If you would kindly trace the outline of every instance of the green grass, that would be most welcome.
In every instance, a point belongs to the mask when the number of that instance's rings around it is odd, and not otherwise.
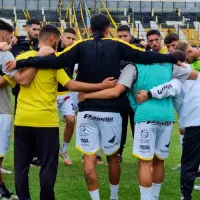
[[[73,165],[69,167],[64,165],[61,159],[59,161],[59,166],[55,188],[56,199],[61,200],[90,200],[88,193],[85,182],[83,174],[83,169],[81,159],[81,155],[75,148],[75,137],[73,137],[69,150],[69,154],[73,161]],[[136,162],[136,158],[132,157],[132,139],[130,129],[129,129],[127,141],[123,157],[123,162],[121,165],[122,172],[121,177],[119,197],[120,200],[128,200],[139,199],[138,175],[138,166]],[[170,145],[170,157],[166,161],[165,165],[166,173],[164,182],[162,187],[160,199],[163,200],[180,200],[179,186],[180,171],[172,171],[171,168],[178,164],[180,159],[180,150],[179,135],[178,131],[177,124],[175,124],[173,133],[172,137],[172,141]],[[109,200],[109,184],[107,174],[107,165],[102,165],[97,167],[100,188],[101,200]],[[30,168],[30,189],[32,200],[39,200],[39,168]],[[9,152],[5,160],[4,165],[7,169],[13,170],[13,140],[12,138],[10,147]],[[13,174],[11,175],[4,175],[4,179],[7,186],[14,191],[14,178]],[[200,200],[200,192],[194,191],[193,194],[193,200]],[[65,125],[62,121],[60,124],[60,139],[62,140],[64,125]]]

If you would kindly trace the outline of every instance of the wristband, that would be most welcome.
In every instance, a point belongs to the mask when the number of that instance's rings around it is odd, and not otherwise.
[[[152,98],[152,94],[151,91],[147,91],[148,98],[151,99]]]

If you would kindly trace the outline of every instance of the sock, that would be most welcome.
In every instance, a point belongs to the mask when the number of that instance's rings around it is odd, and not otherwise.
[[[162,184],[163,183],[157,184],[153,183],[152,185],[152,189],[151,196],[152,197],[151,200],[158,200],[159,197]]]
[[[68,150],[69,143],[63,142],[61,149],[62,154],[63,153],[66,153]]]
[[[151,196],[152,188],[153,187],[147,188],[140,186],[140,190],[141,200],[151,200]]]
[[[181,151],[182,149],[183,139],[184,135],[180,135],[180,139]]]
[[[118,195],[119,187],[119,183],[118,185],[114,185],[110,184],[111,197],[109,198],[112,200],[118,200]]]
[[[90,195],[92,200],[100,200],[99,189],[93,191],[89,191]]]

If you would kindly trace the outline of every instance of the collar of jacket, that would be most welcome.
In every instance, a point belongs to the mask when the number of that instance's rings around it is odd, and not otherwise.
[[[100,39],[105,37],[103,33],[99,31],[98,31],[94,33],[93,36],[95,40],[100,40]]]

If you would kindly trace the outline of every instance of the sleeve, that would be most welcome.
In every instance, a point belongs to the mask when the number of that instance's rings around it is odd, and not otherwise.
[[[52,55],[41,57],[30,57],[27,59],[18,60],[16,66],[16,68],[31,67],[33,67],[41,69],[49,69],[47,68],[58,69],[64,68],[67,66],[74,66],[74,64],[79,63],[80,57],[79,58],[80,52],[80,45],[82,41],[81,41],[65,49],[61,52],[56,53]]]
[[[118,84],[124,85],[125,86],[129,88],[131,88],[131,85],[132,87],[134,81],[136,80],[137,74],[136,67],[134,65],[130,64],[128,64],[123,70],[118,80]]]
[[[177,79],[175,78],[173,79],[169,82],[152,88],[150,91],[152,93],[152,97],[155,98],[159,99],[166,98],[170,96],[175,96],[180,94],[181,92],[181,87],[182,83]]]
[[[176,65],[173,66],[173,70],[172,77],[175,78],[180,79],[182,81],[187,80],[190,75],[192,71],[192,67],[191,69],[190,65],[186,65],[186,68],[180,67]]]
[[[9,61],[15,61],[15,59],[11,52],[7,51],[7,53],[6,51],[2,57],[2,70],[4,74],[5,74],[10,78],[11,78],[20,70],[16,69],[12,70],[11,72],[7,72],[6,69],[6,63]]]
[[[3,77],[9,84],[13,89],[15,87],[17,83],[15,82],[16,81],[10,78],[6,75],[3,76]]]
[[[56,75],[57,81],[63,86],[65,86],[70,80],[69,76],[67,74],[64,70],[65,69],[60,69],[56,71],[57,74]]]
[[[173,102],[175,109],[179,116],[180,114],[181,109],[183,102],[183,96],[184,95],[181,94],[177,95],[174,99],[173,97]]]
[[[127,43],[120,41],[118,41],[121,60],[129,61],[135,63],[140,64],[144,64],[163,63],[170,63],[177,64],[178,62],[178,60],[176,58],[169,54],[161,54],[156,52],[150,51],[144,52],[143,49],[140,48],[135,46],[136,45],[131,45]]]

